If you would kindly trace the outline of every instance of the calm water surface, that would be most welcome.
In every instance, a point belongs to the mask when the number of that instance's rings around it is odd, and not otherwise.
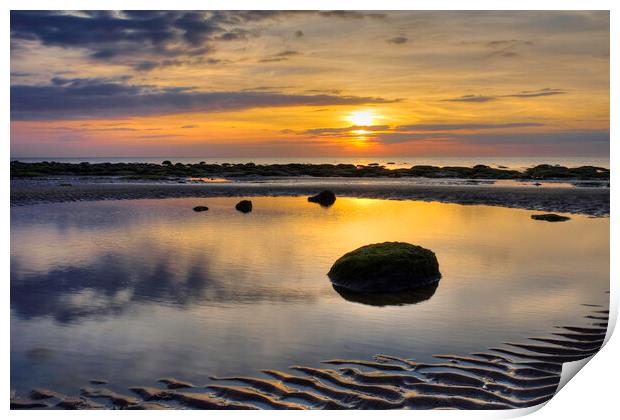
[[[553,325],[583,324],[584,303],[606,304],[609,281],[609,219],[577,216],[562,224],[530,220],[531,211],[482,206],[340,198],[328,209],[307,202],[305,198],[253,198],[254,212],[245,215],[234,210],[235,198],[136,200],[35,205],[11,209],[11,388],[21,394],[38,385],[74,394],[92,378],[107,378],[118,390],[133,385],[154,385],[157,378],[171,376],[206,384],[209,375],[257,375],[262,368],[283,369],[292,364],[316,365],[326,358],[368,358],[379,352],[425,360],[438,353],[466,353],[549,332]],[[350,296],[343,297],[334,290],[325,274],[340,255],[362,245],[389,240],[413,242],[436,251],[443,277],[437,289],[397,305],[377,306]],[[195,214],[191,207],[207,204],[211,210]]]

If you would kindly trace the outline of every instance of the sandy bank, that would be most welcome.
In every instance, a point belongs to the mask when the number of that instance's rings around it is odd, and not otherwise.
[[[318,190],[330,188],[339,196],[386,199],[433,201],[449,203],[491,205],[554,212],[560,212],[584,214],[595,216],[608,216],[610,211],[610,190],[606,188],[528,188],[508,186],[484,185],[427,185],[383,182],[345,183],[339,184],[331,182],[327,185],[319,179],[301,183],[257,182],[241,182],[194,184],[130,183],[117,183],[73,182],[70,186],[53,183],[11,181],[11,206],[73,201],[193,197],[244,196],[291,196],[316,194]]]

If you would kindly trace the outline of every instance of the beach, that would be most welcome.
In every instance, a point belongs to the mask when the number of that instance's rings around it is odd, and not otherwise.
[[[182,183],[176,182],[130,182],[119,179],[99,178],[54,177],[50,179],[16,179],[11,181],[11,207],[32,204],[77,201],[195,197],[291,196],[312,195],[323,189],[332,189],[337,196],[382,199],[431,201],[471,205],[487,205],[553,212],[560,212],[600,216],[608,216],[610,211],[610,191],[607,180],[593,186],[577,187],[573,184],[561,183],[548,183],[544,186],[536,186],[534,182],[494,182],[486,180],[427,180],[423,182],[407,179],[366,178],[362,179],[306,177],[288,178],[258,178],[247,181],[238,181]]]

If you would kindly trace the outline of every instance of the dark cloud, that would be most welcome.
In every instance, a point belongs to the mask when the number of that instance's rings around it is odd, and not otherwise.
[[[146,115],[162,115],[187,112],[218,112],[263,107],[299,106],[354,105],[377,103],[389,103],[399,101],[381,98],[350,96],[287,94],[276,92],[254,92],[250,91],[224,92],[210,92],[198,91],[191,87],[160,87],[148,85],[132,85],[104,79],[72,79],[54,78],[49,85],[11,85],[11,120],[41,120],[61,118],[104,118]]]
[[[534,97],[550,96],[557,95],[566,94],[567,92],[561,89],[547,88],[531,91],[522,91],[516,94],[504,95],[506,97],[531,98]]]
[[[445,99],[442,101],[453,102],[467,102],[482,103],[492,101],[496,99],[497,98],[492,96],[476,95],[466,95],[459,97],[455,98]]]
[[[201,56],[213,51],[213,43],[219,41],[230,41],[246,39],[250,36],[258,36],[258,33],[242,26],[254,23],[294,15],[312,15],[345,19],[382,18],[384,14],[347,11],[320,12],[304,11],[125,11],[121,12],[103,11],[69,12],[49,11],[11,11],[11,38],[13,51],[18,52],[21,48],[23,43],[36,41],[45,46],[83,49],[94,59],[128,64],[120,58],[137,59],[138,63],[143,62],[145,56],[157,56],[171,59],[183,56]],[[132,66],[136,66],[135,62],[128,62]]]
[[[427,135],[397,132],[391,133],[376,133],[371,136],[372,141],[388,144],[403,143],[425,140],[442,141],[448,141],[465,145],[491,146],[497,148],[507,147],[511,148],[534,147],[544,148],[546,150],[564,151],[590,153],[607,154],[609,150],[609,130],[595,131],[574,130],[576,131],[550,132],[510,133],[491,133],[461,134],[451,133]]]
[[[225,61],[219,59],[213,58],[198,57],[198,58],[186,60],[173,59],[155,60],[147,60],[141,61],[133,65],[134,69],[141,72],[146,72],[161,68],[171,67],[175,66],[207,64],[212,65],[216,64],[225,63]]]
[[[508,97],[523,98],[533,98],[566,94],[566,90],[551,88],[538,89],[540,90],[524,91],[518,92],[518,93],[494,96],[480,95],[466,95],[454,98],[445,99],[441,101],[454,102],[465,102],[482,103],[496,100],[502,98]]]
[[[286,61],[289,59],[286,57],[268,57],[266,58],[265,58],[258,60],[258,62],[263,63],[269,63]]]
[[[259,62],[264,63],[287,61],[290,57],[301,55],[302,53],[298,51],[292,50],[286,50],[276,54],[259,60]]]
[[[15,72],[11,72],[10,75],[12,77],[27,77],[35,75],[33,73],[16,71]]]
[[[404,44],[408,42],[408,38],[407,38],[403,36],[398,36],[387,40],[386,42],[390,44],[400,45]]]
[[[342,91],[339,89],[309,89],[304,92],[311,93],[331,94],[339,95]]]
[[[375,131],[383,131],[391,129],[388,125],[375,125],[373,126],[356,126],[333,128],[318,128],[305,130],[303,133],[305,134],[320,135],[329,135],[345,133],[350,133],[357,130],[362,130],[370,132]]]
[[[462,142],[466,142],[470,144],[478,144],[499,145],[506,144],[538,146],[545,145],[556,145],[554,146],[581,144],[586,148],[591,147],[609,147],[609,131],[605,130],[574,130],[572,131],[548,132],[512,133],[508,133],[494,134],[488,133],[472,135],[459,135],[454,138]]]
[[[369,138],[374,142],[386,144],[391,144],[406,143],[425,140],[438,139],[446,139],[446,136],[437,135],[421,134],[417,134],[398,132],[390,132],[386,133],[378,133],[374,134]]]
[[[401,131],[446,131],[470,129],[497,129],[512,128],[535,127],[543,126],[545,124],[533,122],[516,122],[514,123],[484,124],[471,123],[467,124],[420,124],[404,125],[396,127],[396,130]]]
[[[231,41],[246,40],[252,37],[258,36],[260,34],[257,32],[248,30],[240,28],[235,28],[231,30],[220,35],[215,38],[216,40],[227,41]]]
[[[491,41],[486,44],[488,47],[495,48],[512,48],[522,46],[526,46],[533,45],[533,41],[527,41],[515,39],[510,40],[497,40]]]
[[[275,57],[287,57],[299,55],[302,54],[298,51],[290,50],[285,50],[275,55]]]
[[[261,91],[266,92],[264,91],[275,92],[284,89],[289,89],[293,87],[291,86],[257,86],[255,87],[242,89],[241,92]]]
[[[197,128],[200,126],[196,125],[184,125],[179,128],[186,129],[190,129]]]
[[[368,18],[379,19],[383,19],[387,16],[383,13],[373,13],[354,11],[322,11],[317,13],[324,17],[335,17],[345,19],[361,19]]]

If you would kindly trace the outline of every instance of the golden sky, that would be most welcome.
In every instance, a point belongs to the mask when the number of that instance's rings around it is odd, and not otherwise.
[[[112,156],[228,157],[345,156],[607,156],[609,152],[609,12],[569,12],[379,12],[17,12],[11,12],[11,156]]]

